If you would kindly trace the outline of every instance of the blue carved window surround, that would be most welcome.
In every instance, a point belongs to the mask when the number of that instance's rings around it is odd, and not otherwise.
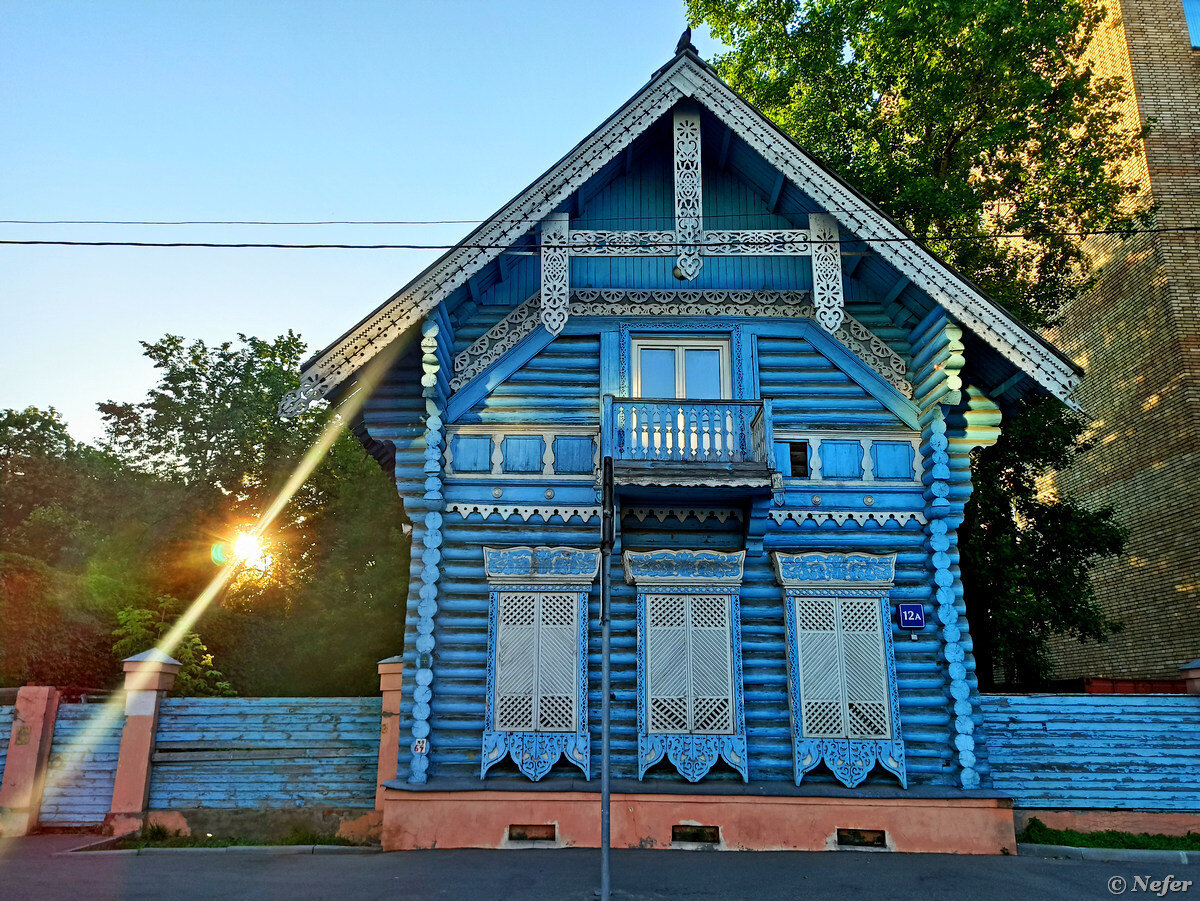
[[[587,710],[587,657],[588,597],[599,568],[600,550],[565,547],[484,548],[484,565],[490,589],[486,708],[481,760],[481,780],[507,753],[522,773],[535,782],[547,774],[560,757],[564,757],[590,778],[590,745]],[[506,638],[502,611],[515,611]]]
[[[894,774],[906,789],[907,783],[888,595],[894,581],[895,555],[840,554],[832,552],[772,553],[775,571],[784,592],[795,783],[799,785],[804,775],[823,762],[841,782],[852,788],[863,782],[876,763]]]
[[[648,552],[625,551],[623,558],[626,581],[637,586],[638,779],[666,756],[686,780],[695,783],[706,775],[720,756],[748,782],[748,767],[743,696],[739,590],[742,580],[745,552],[727,553],[703,550],[660,550]],[[654,651],[650,649],[652,630],[664,637]],[[660,692],[651,685],[661,685],[664,680],[672,684],[672,690]]]

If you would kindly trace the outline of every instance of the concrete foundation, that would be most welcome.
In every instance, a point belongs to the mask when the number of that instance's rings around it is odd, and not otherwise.
[[[613,848],[667,848],[692,846],[671,841],[673,826],[716,826],[720,839],[712,846],[727,850],[841,850],[849,847],[838,843],[838,829],[882,831],[885,851],[976,854],[1016,853],[1013,812],[1008,799],[971,797],[913,798],[783,797],[612,793],[611,838]],[[387,787],[384,792],[382,843],[384,850],[531,847],[531,843],[510,838],[510,826],[554,826],[553,839],[535,842],[538,847],[599,847],[599,796],[590,792],[536,792],[500,791],[412,792]]]

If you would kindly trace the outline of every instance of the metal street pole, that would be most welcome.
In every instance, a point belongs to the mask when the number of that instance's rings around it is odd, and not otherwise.
[[[615,539],[612,457],[606,454],[602,460],[602,519],[600,580],[601,584],[602,666],[602,749],[601,772],[601,874],[600,895],[601,901],[609,901],[611,891],[610,868],[610,710],[611,702],[610,679],[610,559]]]

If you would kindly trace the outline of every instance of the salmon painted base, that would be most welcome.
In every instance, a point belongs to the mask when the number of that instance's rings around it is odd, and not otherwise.
[[[672,840],[673,826],[717,826],[719,840],[710,846],[725,850],[847,851],[848,845],[838,843],[838,830],[883,832],[881,851],[978,854],[1016,853],[1012,802],[1001,798],[921,798],[738,797],[714,795],[632,794],[613,792],[611,808],[611,843],[614,848],[663,848],[696,846]],[[599,847],[599,796],[587,792],[437,791],[410,792],[385,788],[382,833],[383,850],[407,850],[441,848]],[[509,827],[552,827],[552,836],[533,842],[526,839],[527,830]]]

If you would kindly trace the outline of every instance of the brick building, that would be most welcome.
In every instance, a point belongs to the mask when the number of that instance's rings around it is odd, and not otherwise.
[[[1096,421],[1094,448],[1054,480],[1056,489],[1093,507],[1112,503],[1130,533],[1125,555],[1097,566],[1093,578],[1103,609],[1125,623],[1125,630],[1104,645],[1059,641],[1053,645],[1058,677],[1103,676],[1179,677],[1178,667],[1200,654],[1200,390],[1200,108],[1200,4],[1197,0],[1111,0],[1108,20],[1092,48],[1099,73],[1122,76],[1132,94],[1126,110],[1131,122],[1152,122],[1142,155],[1130,168],[1157,209],[1156,231],[1126,240],[1098,239],[1092,248],[1099,278],[1094,289],[1067,308],[1052,339],[1089,373],[1075,397]]]

